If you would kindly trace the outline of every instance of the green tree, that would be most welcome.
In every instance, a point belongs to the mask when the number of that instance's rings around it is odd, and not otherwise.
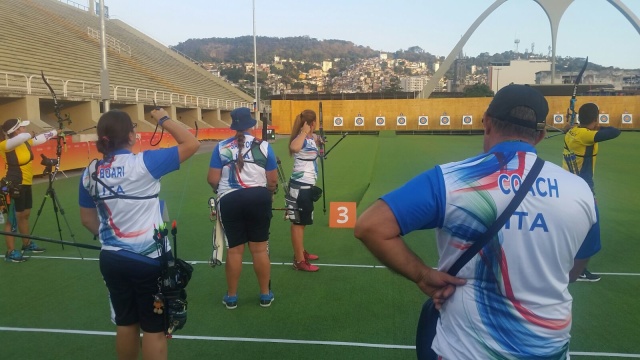
[[[387,93],[393,93],[400,92],[403,90],[400,86],[400,81],[399,77],[393,76],[392,78],[391,76],[389,83],[383,88],[382,92]]]
[[[234,68],[230,68],[222,69],[220,72],[221,76],[225,77],[230,81],[236,83],[240,80],[244,79],[245,73],[244,68],[235,67]]]
[[[487,84],[480,83],[476,83],[476,84],[464,87],[463,93],[465,97],[490,97],[494,95],[494,93]]]

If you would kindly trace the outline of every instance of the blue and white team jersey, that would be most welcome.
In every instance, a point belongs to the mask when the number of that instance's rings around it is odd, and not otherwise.
[[[220,142],[213,150],[210,162],[210,168],[222,169],[220,181],[218,187],[218,195],[222,196],[232,191],[244,188],[259,187],[267,187],[266,171],[271,171],[277,169],[277,162],[275,154],[267,141],[259,141],[249,134],[245,133],[245,141],[242,147],[242,151],[244,163],[243,169],[239,173],[236,163],[239,153],[238,144],[235,137],[229,138]]]
[[[568,359],[568,344],[570,336],[572,298],[568,291],[569,275],[575,260],[591,257],[600,249],[599,237],[594,236],[596,225],[596,207],[588,185],[580,178],[547,161],[529,193],[495,238],[461,269],[457,276],[468,280],[444,303],[432,348],[445,359],[481,358],[492,359],[526,359],[531,358]],[[400,188],[382,197],[394,213],[403,234],[420,229],[436,228],[440,270],[446,271],[496,219],[506,208],[536,159],[535,147],[523,142],[505,142],[495,146],[487,153],[458,162],[442,165],[419,175]]]
[[[154,229],[158,229],[163,222],[160,209],[160,202],[157,196],[160,190],[160,177],[180,168],[180,164],[177,146],[165,149],[146,151],[142,153],[134,154],[125,149],[114,152],[111,162],[98,161],[96,169],[94,163],[84,170],[79,190],[79,205],[85,208],[97,208],[100,223],[99,228],[99,236],[103,250],[126,250],[153,258],[159,255],[158,247],[153,239]],[[115,198],[113,193],[90,176],[96,170],[98,178],[118,194],[139,199]],[[98,199],[97,203],[92,199],[95,195]],[[165,243],[169,250],[169,241]]]
[[[318,158],[319,150],[313,135],[311,135],[306,137],[302,147],[300,151],[294,154],[294,161],[291,179],[306,184],[315,185],[317,178],[318,171],[316,159]]]

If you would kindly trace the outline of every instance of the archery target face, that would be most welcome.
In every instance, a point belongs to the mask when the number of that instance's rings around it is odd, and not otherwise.
[[[623,124],[632,124],[632,114],[623,114],[621,120]]]
[[[472,125],[472,116],[466,115],[468,116],[463,116],[462,120],[462,124],[465,125]]]
[[[376,126],[384,126],[385,124],[385,117],[376,117],[375,123],[376,121]]]
[[[564,119],[564,116],[561,114],[555,114],[553,119],[555,124],[559,124],[563,123]]]
[[[608,124],[609,122],[609,115],[607,114],[600,114],[599,119],[599,123],[604,124]]]
[[[429,125],[428,124],[428,117],[426,116],[420,116],[418,119],[418,125],[423,126]]]
[[[448,116],[441,116],[440,119],[440,125],[450,125],[450,117]]]
[[[343,121],[342,117],[334,117],[334,126],[343,126]]]
[[[354,120],[355,126],[364,126],[364,118],[360,116],[356,117],[355,118]]]
[[[397,117],[397,125],[404,126],[406,125],[406,117],[402,116],[398,116],[400,117]]]

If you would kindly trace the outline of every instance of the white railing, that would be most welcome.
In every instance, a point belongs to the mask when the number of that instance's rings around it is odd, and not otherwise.
[[[87,6],[80,4],[70,0],[57,0],[64,3],[65,3],[69,5],[85,11],[88,11],[89,9]],[[89,0],[92,1],[94,0]]]
[[[202,65],[200,64],[202,63],[188,56],[182,52],[176,49],[172,46],[166,46],[171,50],[172,50],[178,54],[189,60],[194,63],[198,65]]]
[[[127,54],[131,57],[131,47],[125,43],[105,33],[105,40],[107,46],[122,54],[122,53]],[[100,41],[100,35],[99,31],[90,27],[87,27],[88,35],[96,40]]]
[[[31,75],[28,79],[27,90],[27,94],[35,94],[33,93],[42,94],[48,94],[51,92],[42,79],[41,75]],[[56,93],[57,94],[63,95],[64,91],[64,80],[59,78],[52,77],[46,76],[47,81]]]
[[[142,102],[146,104],[171,105],[191,106],[212,109],[232,110],[238,107],[247,107],[252,108],[253,104],[249,102],[226,100],[196,95],[175,93],[149,89],[117,85],[117,86],[110,85],[110,96],[111,100]],[[44,95],[51,93],[39,74],[27,76],[26,74],[10,72],[0,72],[0,91],[9,90],[29,94],[37,94]],[[74,79],[67,80],[46,76],[47,80],[57,95],[67,97],[73,96],[82,98],[101,99],[101,88],[100,83]]]
[[[26,75],[18,73],[4,72],[6,73],[2,73],[2,81],[0,84],[0,89],[4,88],[9,89],[28,92],[28,86],[29,80]]]
[[[137,91],[136,92],[137,89],[133,87],[123,86],[115,86],[113,95],[113,99],[114,101],[121,100],[132,100],[136,101]]]
[[[96,98],[100,99],[101,94],[100,83],[92,82],[88,82],[80,80],[67,80],[63,82],[63,95],[68,97],[69,96],[76,96],[85,97]]]

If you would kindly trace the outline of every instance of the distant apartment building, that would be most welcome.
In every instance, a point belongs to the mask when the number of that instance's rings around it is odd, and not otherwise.
[[[322,64],[322,71],[326,72],[333,67],[332,66],[332,62],[330,61],[323,61]]]
[[[640,90],[640,70],[615,70],[606,69],[602,70],[586,70],[580,84],[589,85],[608,85],[615,90],[626,90],[630,91]],[[554,84],[574,84],[577,76],[579,72],[560,72],[556,71]],[[551,71],[541,71],[536,74],[536,84],[546,85],[552,83],[551,75]]]
[[[323,75],[323,70],[319,69],[310,69],[308,73],[310,78],[321,78]]]
[[[543,59],[527,59],[525,60],[512,60],[508,62],[500,63],[491,63],[489,67],[489,85],[492,91],[496,92],[503,87],[512,83],[521,84],[536,84],[536,73],[543,71],[550,71],[551,67],[551,62]]]
[[[404,91],[409,92],[418,91],[422,91],[428,80],[428,77],[424,76],[412,76],[410,77],[402,77],[400,80],[400,86]]]

